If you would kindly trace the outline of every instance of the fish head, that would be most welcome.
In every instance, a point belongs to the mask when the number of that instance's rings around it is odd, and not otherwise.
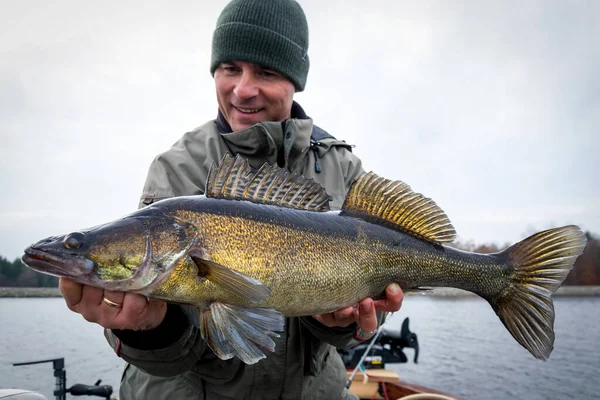
[[[140,291],[164,277],[184,256],[196,237],[196,231],[193,225],[167,215],[150,215],[141,213],[132,215],[110,223],[60,236],[55,236],[44,239],[26,248],[22,261],[31,268],[43,273],[69,278],[77,282],[111,290],[132,291]]]

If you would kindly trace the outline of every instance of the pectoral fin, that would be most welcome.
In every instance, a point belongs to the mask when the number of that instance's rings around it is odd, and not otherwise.
[[[196,264],[201,277],[209,280],[215,284],[220,286],[233,294],[248,300],[250,302],[256,303],[266,300],[270,294],[270,289],[261,282],[253,278],[232,269],[211,261],[202,258],[200,252],[192,251],[188,254]]]
[[[284,315],[274,309],[256,308],[247,308],[215,302],[200,310],[200,330],[202,337],[217,356],[224,361],[235,356],[247,364],[253,364],[266,357],[261,347],[273,352],[275,348],[275,344],[271,338],[280,336],[274,332],[284,330],[285,320]]]

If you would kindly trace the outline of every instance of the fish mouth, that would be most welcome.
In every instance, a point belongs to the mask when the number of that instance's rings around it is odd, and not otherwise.
[[[41,250],[30,247],[25,250],[25,253],[21,259],[29,267],[37,271],[52,275],[68,277],[78,277],[89,274],[94,268],[94,262],[80,255],[66,254],[57,253],[45,250]]]

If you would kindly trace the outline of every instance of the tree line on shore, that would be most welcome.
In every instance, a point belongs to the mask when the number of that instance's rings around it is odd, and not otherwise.
[[[40,273],[29,268],[24,265],[19,258],[10,261],[4,257],[0,256],[0,287],[58,287],[58,277]]]
[[[0,287],[58,287],[58,278],[53,276],[43,274],[26,267],[19,258],[10,261],[4,257],[0,256]],[[585,232],[588,242],[585,251],[577,260],[573,269],[567,277],[564,284],[567,285],[600,285],[600,239],[589,232]],[[452,246],[463,250],[481,253],[492,253],[500,251],[510,245],[499,246],[495,244],[475,244],[472,242],[454,242]]]

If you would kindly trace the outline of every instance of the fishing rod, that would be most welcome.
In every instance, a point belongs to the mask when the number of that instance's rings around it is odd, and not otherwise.
[[[383,324],[377,330],[374,336],[368,345],[360,359],[349,378],[347,379],[345,387],[349,389],[351,385],[354,378],[358,371],[363,365],[364,361],[369,354],[370,351],[383,329]]]

